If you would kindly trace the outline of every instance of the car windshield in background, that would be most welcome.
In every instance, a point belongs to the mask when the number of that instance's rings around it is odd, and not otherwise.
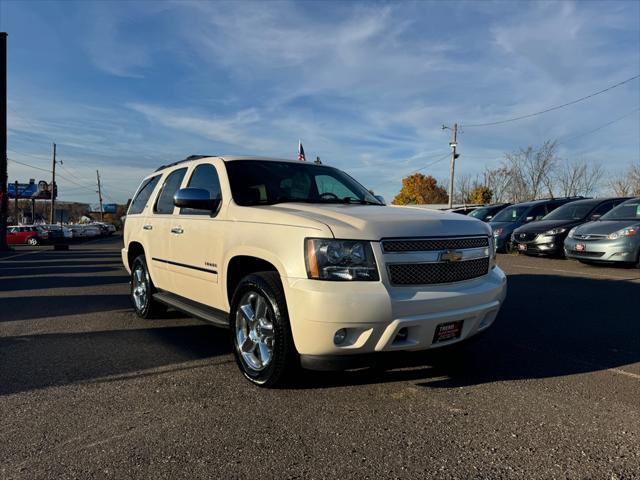
[[[383,205],[362,186],[342,171],[326,166],[304,163],[252,160],[245,161],[230,161],[225,163],[233,198],[236,203],[243,206],[273,204],[288,202],[358,204]]]
[[[589,205],[574,205],[570,203],[561,206],[550,213],[543,218],[543,220],[579,220],[584,219],[593,208],[593,204]]]
[[[635,201],[631,203],[626,202],[616,207],[605,214],[599,220],[640,220],[640,201]]]
[[[524,213],[529,207],[523,206],[515,206],[513,207],[508,207],[500,211],[496,216],[492,218],[491,222],[514,222],[518,220]]]
[[[480,208],[476,209],[469,213],[469,216],[482,220],[484,220],[490,213],[492,209],[492,207],[483,207],[485,208]]]

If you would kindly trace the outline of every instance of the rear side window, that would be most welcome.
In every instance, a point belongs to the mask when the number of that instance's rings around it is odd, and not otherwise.
[[[201,164],[196,167],[189,180],[188,187],[193,188],[203,189],[208,191],[211,199],[216,199],[221,198],[221,189],[218,174],[216,168],[211,164]],[[197,215],[211,215],[211,211],[207,210],[194,209],[190,208],[181,208],[180,213],[182,214]]]
[[[175,171],[168,175],[158,196],[154,210],[155,213],[160,214],[172,214],[174,209],[174,203],[173,198],[180,186],[187,170],[188,169],[184,168]]]
[[[537,220],[545,216],[547,212],[546,206],[544,204],[536,206],[528,213],[527,217],[532,217],[536,220]],[[549,206],[549,211],[553,211],[552,210],[559,205],[550,206],[552,205]]]
[[[140,214],[144,209],[154,189],[160,178],[160,174],[156,176],[145,180],[139,189],[137,194],[131,203],[128,213],[129,215],[134,214]]]

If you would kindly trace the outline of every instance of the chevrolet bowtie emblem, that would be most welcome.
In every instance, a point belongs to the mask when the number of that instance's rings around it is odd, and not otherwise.
[[[450,251],[445,252],[440,255],[440,260],[443,261],[452,262],[456,262],[461,261],[463,257],[463,253],[462,252],[453,250],[448,250]]]

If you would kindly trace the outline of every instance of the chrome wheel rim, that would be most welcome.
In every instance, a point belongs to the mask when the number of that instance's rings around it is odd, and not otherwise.
[[[238,352],[249,367],[256,371],[261,371],[268,367],[272,360],[273,354],[274,337],[273,314],[269,308],[267,299],[259,293],[252,291],[244,294],[239,302],[236,314],[235,328],[236,346]]]
[[[132,295],[136,308],[140,311],[144,310],[146,304],[147,298],[147,286],[146,277],[144,269],[140,264],[133,270],[132,281]]]

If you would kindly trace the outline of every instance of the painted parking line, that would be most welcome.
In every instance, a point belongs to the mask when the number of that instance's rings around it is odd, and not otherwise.
[[[47,251],[53,251],[48,249],[46,250],[31,251],[27,252],[21,253],[6,257],[0,258],[0,262],[4,262],[4,261],[24,256],[38,254]]]
[[[538,267],[526,265],[518,264],[512,264],[511,267],[514,267],[527,269],[542,270],[548,272],[554,272],[568,274],[575,274],[583,276],[588,278],[591,277],[600,277],[609,279],[624,280],[634,281],[635,280],[640,280],[640,277],[622,277],[609,274],[603,274],[591,272],[585,273],[579,271],[573,270],[556,269],[545,267]]]
[[[626,371],[621,368],[610,368],[600,364],[584,360],[571,355],[555,353],[558,355],[574,363],[579,364],[598,369],[600,371],[605,371],[624,376],[638,380],[640,380],[640,374]],[[550,353],[550,352],[527,345],[514,343],[513,345],[521,349],[531,351],[538,353]]]

